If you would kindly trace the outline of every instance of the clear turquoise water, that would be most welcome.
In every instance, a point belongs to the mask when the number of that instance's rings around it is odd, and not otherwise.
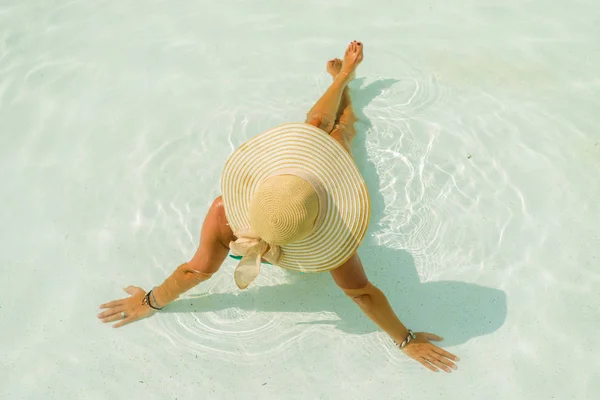
[[[217,3],[150,1],[4,1],[0,2],[0,270],[0,399],[193,399],[259,399],[595,399],[600,391],[600,360],[595,333],[599,328],[600,239],[598,235],[600,152],[600,6],[593,1],[417,2],[383,0],[369,5],[359,1],[327,2],[226,1]],[[371,280],[385,292],[407,326],[444,335],[444,346],[461,357],[459,370],[449,375],[432,373],[406,358],[337,290],[328,275],[298,275],[271,268],[247,292],[238,292],[232,278],[235,261],[227,261],[220,272],[163,313],[118,331],[100,324],[95,317],[99,304],[122,295],[121,288],[132,283],[150,289],[194,253],[204,213],[218,192],[220,170],[231,151],[250,137],[282,122],[299,121],[330,81],[324,70],[326,60],[341,55],[348,40],[363,40],[367,52],[351,91],[362,119],[354,152],[373,196],[373,222],[360,252]]]

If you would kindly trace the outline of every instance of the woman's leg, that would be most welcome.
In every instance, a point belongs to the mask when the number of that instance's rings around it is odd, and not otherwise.
[[[358,120],[353,111],[350,93],[348,86],[343,90],[333,129],[330,133],[332,137],[336,139],[350,154],[351,152],[351,144],[356,132],[354,126],[355,122]],[[327,70],[335,80],[336,76],[341,72],[342,64],[342,60],[338,59],[333,59],[328,62],[327,66]]]
[[[341,97],[338,109],[336,114],[335,121],[337,123],[344,110],[348,105],[351,101],[349,88],[350,87],[346,86],[343,91]],[[340,73],[343,61],[338,58],[328,61],[326,68],[327,71],[333,78],[335,81],[336,76]]]
[[[315,104],[307,114],[307,118],[306,122],[319,128],[327,132],[331,132],[335,124],[336,118],[344,90],[348,84],[354,77],[354,73],[356,68],[363,58],[363,47],[361,43],[354,41],[348,47],[346,51],[340,72],[334,79],[334,81],[322,96]]]
[[[347,105],[344,109],[330,134],[335,139],[352,155],[351,146],[356,133],[354,125],[357,120],[358,120],[353,111],[351,102],[349,100]]]

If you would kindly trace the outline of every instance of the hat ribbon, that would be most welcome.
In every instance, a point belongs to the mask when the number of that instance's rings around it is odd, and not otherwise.
[[[237,237],[237,241],[231,241],[229,246],[234,255],[242,257],[235,270],[234,276],[237,286],[241,289],[245,289],[258,275],[260,271],[260,266],[263,258],[270,263],[275,265],[279,260],[281,256],[281,247],[276,245],[271,245],[263,240],[252,229],[241,229],[233,234]]]

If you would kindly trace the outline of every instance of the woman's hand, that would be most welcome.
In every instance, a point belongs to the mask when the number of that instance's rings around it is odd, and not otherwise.
[[[418,332],[415,339],[414,339],[402,349],[405,354],[419,362],[429,369],[435,372],[439,372],[438,368],[450,373],[452,369],[457,369],[456,365],[450,360],[459,361],[458,357],[430,343],[429,340],[441,341],[443,338],[434,334],[423,332]]]
[[[149,316],[155,311],[147,305],[142,304],[142,301],[146,293],[142,288],[134,286],[129,286],[123,290],[131,296],[129,297],[103,304],[99,307],[106,310],[98,314],[98,318],[102,320],[102,322],[107,323],[116,321],[120,321],[112,326],[116,328]]]

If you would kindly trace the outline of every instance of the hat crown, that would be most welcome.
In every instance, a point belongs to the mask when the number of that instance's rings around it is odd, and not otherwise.
[[[263,240],[272,245],[284,245],[297,242],[307,237],[312,231],[319,212],[319,198],[313,186],[307,181],[295,175],[278,175],[267,179],[262,182],[252,197],[249,207],[249,221],[252,228]]]

